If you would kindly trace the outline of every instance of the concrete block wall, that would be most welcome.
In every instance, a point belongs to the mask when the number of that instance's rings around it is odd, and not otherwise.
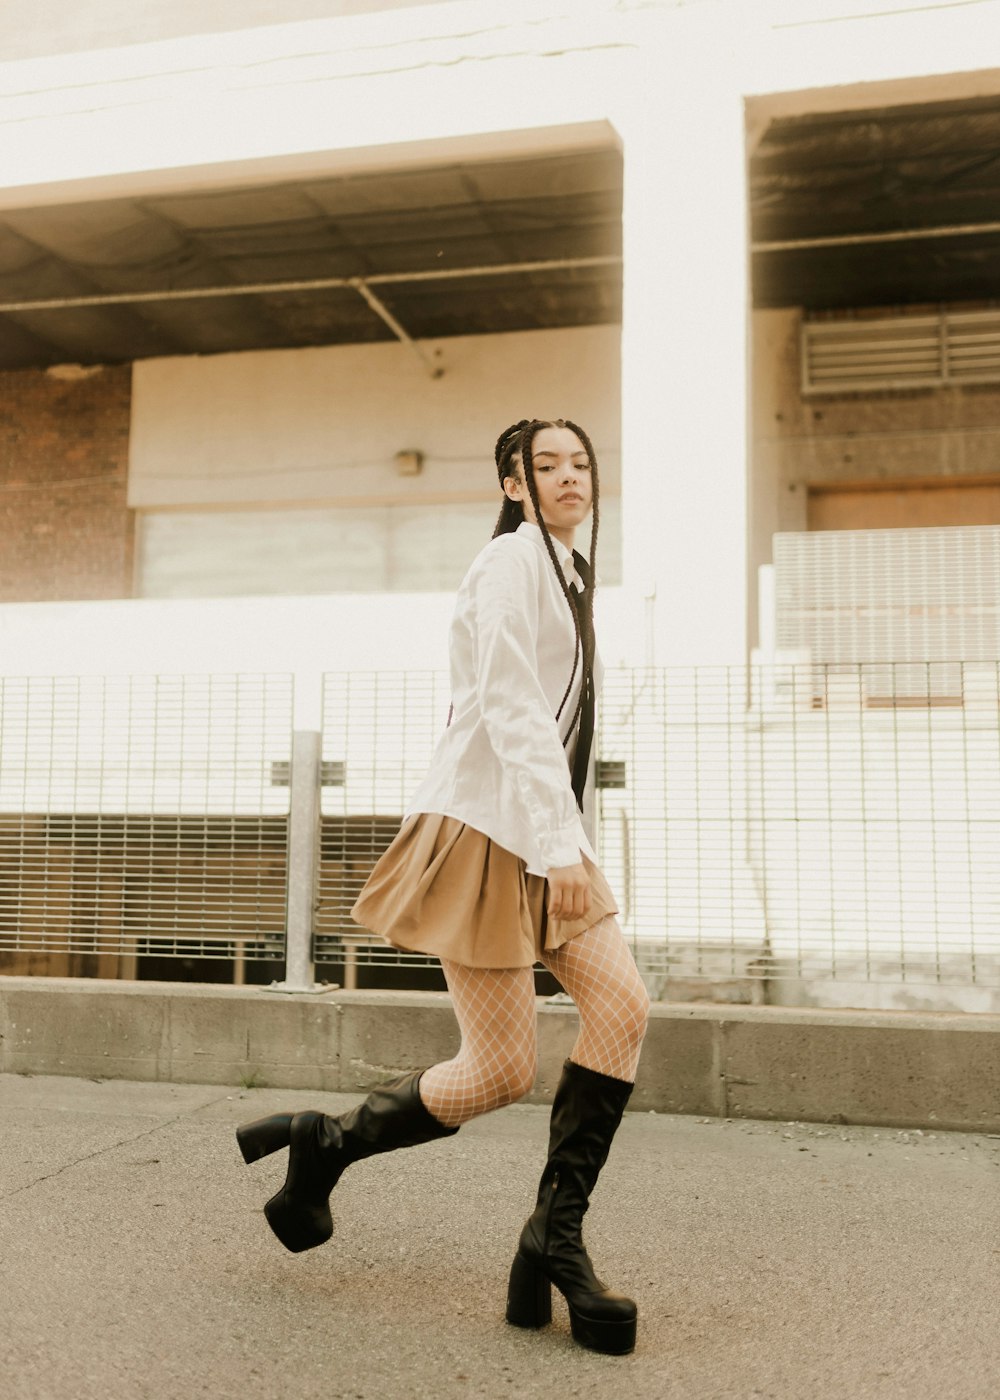
[[[753,313],[753,493],[757,514],[766,518],[767,540],[774,530],[805,530],[809,486],[938,480],[952,482],[995,480],[997,446],[1000,441],[1000,385],[988,384],[802,397],[800,382],[800,309],[790,308]]]
[[[358,1092],[401,1072],[424,1067],[455,1054],[460,1039],[448,996],[442,993],[336,991],[287,995],[263,989],[84,980],[0,977],[0,1072]],[[867,1124],[992,1132],[1000,1130],[1000,1016],[654,1004],[631,1109],[708,1116]],[[549,1102],[578,1030],[574,1007],[539,1002],[539,1070],[530,1102]]]
[[[22,371],[0,374],[0,601],[25,602],[71,599],[119,599],[131,595],[133,514],[126,505],[131,368],[120,365],[66,379],[41,371]]]

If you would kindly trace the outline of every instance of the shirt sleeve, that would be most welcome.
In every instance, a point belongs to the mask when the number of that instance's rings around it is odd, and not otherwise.
[[[575,864],[581,860],[578,813],[567,760],[552,709],[540,682],[537,659],[538,593],[532,563],[513,548],[494,550],[469,582],[472,602],[472,624],[477,696],[488,737],[518,795],[547,870]]]

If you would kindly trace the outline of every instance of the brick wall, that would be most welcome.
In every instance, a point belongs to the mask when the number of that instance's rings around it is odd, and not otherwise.
[[[0,373],[0,602],[122,598],[131,595],[133,515],[126,505],[131,366],[103,368],[80,379],[58,379],[42,371]]]

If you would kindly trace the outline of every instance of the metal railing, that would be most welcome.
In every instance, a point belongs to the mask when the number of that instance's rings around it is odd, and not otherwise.
[[[959,663],[959,682],[947,706],[929,665],[923,699],[908,660],[901,695],[894,697],[892,664],[818,666],[807,657],[767,666],[613,669],[606,674],[597,739],[596,833],[599,853],[640,967],[657,992],[732,985],[734,1000],[767,1000],[769,983],[835,1001],[847,984],[1000,987],[1000,662]],[[132,977],[146,957],[232,959],[238,981],[247,962],[287,960],[286,986],[304,986],[316,976],[353,985],[362,969],[416,969],[434,960],[393,950],[350,920],[350,909],[376,859],[390,842],[445,724],[449,695],[443,673],[370,673],[325,676],[320,733],[292,733],[292,683],[287,675],[0,680],[0,970]]]

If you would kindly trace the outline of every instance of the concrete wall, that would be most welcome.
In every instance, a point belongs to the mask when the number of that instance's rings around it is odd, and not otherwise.
[[[394,343],[146,360],[135,365],[128,501],[135,507],[327,501],[333,503],[480,501],[500,503],[492,449],[499,430],[525,416],[570,416],[585,425],[600,459],[602,488],[611,496],[620,492],[620,329],[612,325],[455,338],[424,344],[444,373],[434,380],[406,346]],[[425,454],[421,475],[401,478],[394,466],[394,453],[413,448]]]
[[[116,599],[133,593],[133,551],[137,550],[135,592],[152,596],[377,591],[391,586],[378,563],[401,543],[413,557],[392,558],[397,590],[453,590],[493,527],[500,497],[491,456],[498,429],[524,415],[567,414],[585,419],[599,454],[604,502],[601,580],[607,585],[620,581],[620,330],[610,326],[450,339],[437,347],[444,376],[434,381],[406,348],[395,343],[148,361],[94,372],[25,372],[0,376],[0,601]],[[423,471],[413,478],[398,475],[393,455],[406,448],[424,453]],[[203,510],[195,529],[190,516],[138,518],[130,507]],[[453,506],[428,527],[417,507]],[[247,526],[249,505],[259,508],[256,529]],[[215,509],[226,505],[244,513],[236,519]],[[380,665],[394,664],[390,641]],[[63,669],[54,655],[47,668]]]
[[[288,995],[260,989],[0,977],[0,1072],[176,1082],[235,1084],[361,1092],[401,1072],[425,1067],[455,1053],[460,1037],[447,993],[342,992]],[[631,1107],[640,1110],[716,1116],[925,1127],[986,1132],[1000,1130],[1000,1017],[654,1005]],[[579,1027],[575,1008],[539,1002],[539,1072],[530,1101],[549,1102]]]
[[[806,499],[810,485],[927,480],[968,481],[996,475],[1000,449],[1000,384],[990,384],[879,392],[803,396],[800,389],[799,341],[800,311],[794,308],[753,313],[753,450],[754,496],[763,517],[765,496],[773,501],[770,516],[776,530],[806,529]]]
[[[0,52],[9,60],[152,42],[188,35],[254,27],[280,21],[290,22],[365,14],[426,4],[428,0],[157,0],[153,3],[136,4],[133,0],[89,0],[83,5],[68,5],[65,0],[5,0],[0,10]]]
[[[18,147],[0,150],[0,204],[9,207],[158,190],[204,188],[333,172],[580,148],[611,139],[626,151],[624,377],[629,385],[627,446],[631,483],[623,483],[623,501],[633,514],[624,527],[623,582],[640,660],[688,662],[742,659],[745,640],[745,183],[742,97],[731,67],[740,45],[719,46],[715,5],[624,8],[611,0],[538,6],[537,0],[509,0],[500,13],[493,0],[468,0],[301,24],[284,24],[7,65],[0,94],[0,120],[21,121]],[[675,191],[696,188],[706,168],[713,171],[711,189],[679,202]],[[710,584],[705,583],[705,541],[711,541]],[[664,258],[664,229],[671,230],[671,256]]]
[[[128,597],[131,591],[132,515],[126,503],[130,389],[130,369],[125,366],[75,378],[60,378],[38,371],[0,374],[0,602],[11,600],[33,601],[72,597],[82,599]]]
[[[238,672],[295,673],[296,727],[319,728],[319,680],[322,671],[447,670],[448,632],[455,596],[450,593],[369,594],[263,597],[0,604],[0,676],[203,674]],[[641,665],[645,643],[643,615],[622,588],[604,588],[596,598],[597,633],[606,665]]]
[[[584,422],[599,456],[602,492],[601,579],[604,585],[620,582],[620,329],[614,325],[452,338],[424,346],[442,372],[435,380],[407,346],[396,343],[149,360],[135,365],[129,483],[129,502],[140,509],[136,592],[148,597],[305,593],[447,591],[457,588],[472,558],[490,537],[501,500],[492,447],[501,428],[526,416],[565,416]],[[424,457],[420,475],[400,476],[394,455],[415,450]],[[581,532],[577,547],[586,551],[589,539]]]
[[[879,482],[948,481],[957,483],[996,478],[1000,438],[1000,385],[950,386],[942,388],[802,397],[800,385],[799,341],[801,310],[789,308],[754,312],[752,320],[752,407],[750,481],[750,551],[751,589],[755,589],[757,566],[772,562],[771,536],[776,532],[806,530],[809,486]]]
[[[682,662],[742,661],[753,610],[753,572],[766,522],[747,519],[746,406],[747,313],[746,144],[776,115],[997,92],[999,75],[985,70],[980,5],[950,4],[916,7],[898,0],[775,0],[761,5],[557,3],[540,8],[534,0],[468,1],[352,13],[203,34],[192,4],[155,8],[156,24],[172,12],[187,28],[150,31],[156,41],[115,49],[84,49],[98,40],[79,17],[75,52],[3,65],[0,116],[20,138],[0,150],[0,203],[13,207],[132,192],[206,188],[306,174],[440,161],[459,151],[486,156],[578,143],[612,132],[625,151],[625,302],[623,358],[624,582],[634,609],[647,612],[647,659]],[[128,8],[106,2],[114,34],[126,39]],[[209,23],[237,22],[235,7],[208,6]],[[52,3],[41,8],[34,30],[53,24]]]

